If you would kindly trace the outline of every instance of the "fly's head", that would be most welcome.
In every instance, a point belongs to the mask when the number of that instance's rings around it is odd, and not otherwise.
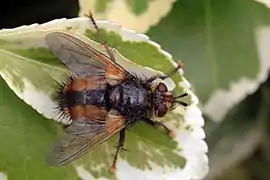
[[[153,91],[153,107],[155,116],[160,118],[166,115],[168,112],[169,111],[173,109],[178,105],[180,104],[184,106],[188,106],[187,105],[186,103],[179,100],[179,99],[184,97],[188,95],[187,93],[181,94],[180,96],[176,96],[174,97],[171,91],[168,91],[168,89],[166,85],[164,83],[160,82],[159,83]]]

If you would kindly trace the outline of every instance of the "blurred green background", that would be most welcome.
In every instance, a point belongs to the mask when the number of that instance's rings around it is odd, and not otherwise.
[[[205,180],[266,180],[270,179],[270,104],[270,79],[268,78],[270,57],[267,53],[270,49],[270,41],[267,45],[267,39],[270,34],[270,10],[266,5],[253,0],[228,0],[224,1],[206,0],[179,0],[172,4],[172,9],[154,25],[147,28],[146,33],[150,38],[158,43],[173,56],[174,60],[182,59],[185,65],[185,76],[191,83],[200,100],[202,108],[206,105],[219,89],[230,91],[232,83],[240,85],[229,96],[225,96],[214,104],[223,111],[222,103],[226,101],[232,104],[230,108],[218,121],[213,118],[219,110],[205,112],[206,125],[205,126],[206,138],[209,148],[209,154],[210,171]],[[12,28],[22,25],[27,25],[35,23],[43,23],[58,18],[64,18],[77,17],[80,9],[79,2],[66,0],[50,1],[18,1],[12,0],[1,6],[0,19],[0,28]],[[138,17],[148,10],[149,3],[156,0],[127,0],[133,13]],[[104,13],[108,9],[107,4],[114,1],[102,0],[93,8],[97,9],[96,13]],[[153,18],[154,14],[150,14],[148,18]],[[246,79],[250,80],[241,84]],[[159,16],[158,10],[155,15]],[[264,77],[259,76],[264,73]]]

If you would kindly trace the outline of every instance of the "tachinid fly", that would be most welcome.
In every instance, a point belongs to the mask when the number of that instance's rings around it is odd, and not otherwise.
[[[159,117],[165,116],[167,112],[171,110],[177,105],[187,106],[187,104],[179,100],[181,98],[187,95],[186,93],[174,97],[165,84],[161,82],[157,84],[153,82],[158,78],[163,79],[168,78],[182,66],[181,62],[169,75],[146,78],[142,78],[133,73],[129,72],[120,65],[116,63],[111,49],[106,43],[102,43],[107,52],[106,55],[82,41],[68,34],[61,32],[53,32],[47,35],[45,39],[52,53],[60,59],[69,69],[72,75],[69,76],[67,81],[62,84],[57,94],[57,98],[58,108],[63,115],[68,117],[72,120],[71,124],[64,128],[66,135],[61,139],[56,144],[46,160],[49,165],[56,166],[64,165],[70,163],[84,155],[97,146],[103,143],[115,135],[119,133],[119,140],[116,153],[112,165],[111,170],[115,170],[115,166],[118,154],[120,150],[124,150],[125,132],[131,126],[135,124],[137,120],[142,120],[151,125],[156,126],[162,126],[170,135],[174,134],[162,123],[151,120],[154,116]],[[90,12],[89,17],[99,35],[99,30]]]

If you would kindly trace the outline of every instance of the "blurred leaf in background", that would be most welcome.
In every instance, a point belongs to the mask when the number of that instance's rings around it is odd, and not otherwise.
[[[156,41],[163,44],[161,45],[172,54],[175,60],[182,59],[185,64],[185,73],[199,96],[204,112],[213,120],[218,121],[222,121],[230,109],[246,97],[250,93],[256,91],[261,82],[265,81],[268,75],[268,69],[270,66],[270,61],[261,56],[257,36],[260,26],[260,13],[258,13],[257,3],[253,1],[239,0],[238,1],[230,0],[225,2],[205,0],[203,1],[193,1],[183,0],[175,3],[170,14],[155,27],[151,28],[147,34]]]
[[[168,14],[171,10],[174,3],[178,0],[79,0],[80,8],[80,16],[83,16],[90,11],[94,14],[96,19],[113,21],[118,23],[122,25],[123,27],[134,30],[140,33],[144,33],[149,30],[150,27],[158,24],[160,20]]]

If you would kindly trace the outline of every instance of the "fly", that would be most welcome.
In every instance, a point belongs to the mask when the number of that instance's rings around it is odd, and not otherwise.
[[[86,43],[66,33],[60,32],[53,32],[44,37],[51,51],[71,72],[66,81],[62,83],[57,93],[56,101],[60,112],[71,119],[71,124],[64,128],[65,134],[55,145],[46,160],[49,165],[56,166],[66,165],[78,159],[99,145],[105,142],[118,133],[119,137],[117,148],[111,168],[115,172],[117,158],[120,150],[125,150],[124,146],[126,130],[140,120],[144,121],[153,126],[161,126],[171,135],[174,133],[166,126],[160,122],[151,120],[154,117],[164,117],[167,113],[178,105],[188,106],[179,99],[188,95],[187,93],[177,96],[173,96],[164,83],[160,82],[157,84],[153,82],[157,79],[166,79],[182,68],[182,62],[178,63],[178,65],[172,72],[167,75],[157,76],[149,78],[142,78],[128,71],[115,61],[115,58],[110,47],[104,41],[102,44],[108,53],[104,54]],[[99,35],[99,29],[91,13],[89,17],[93,24]]]

